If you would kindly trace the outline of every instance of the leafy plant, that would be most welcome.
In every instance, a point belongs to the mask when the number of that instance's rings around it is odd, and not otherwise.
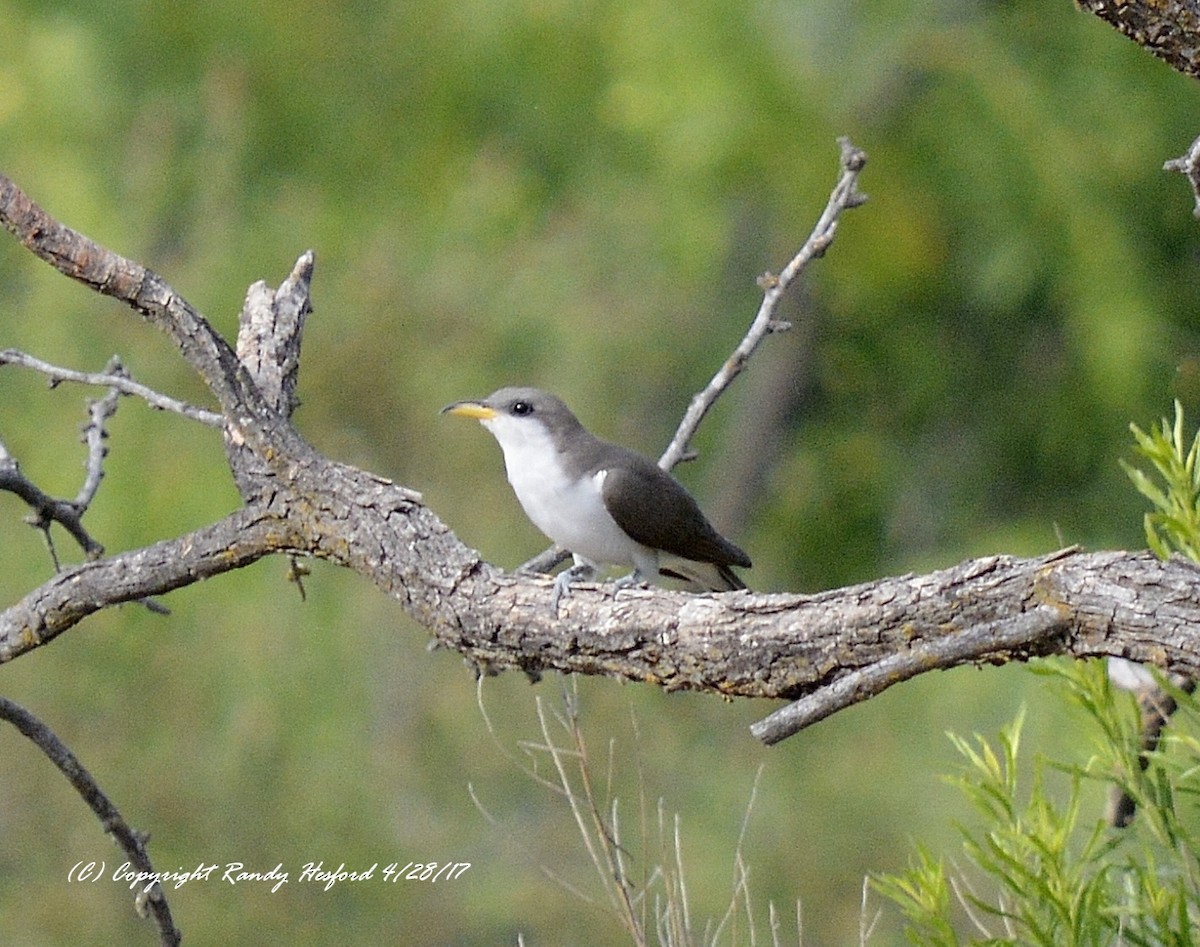
[[[1200,563],[1200,466],[1197,462],[1200,457],[1200,430],[1189,444],[1185,443],[1183,409],[1176,399],[1174,424],[1164,418],[1147,433],[1134,424],[1130,426],[1135,438],[1137,453],[1151,462],[1162,482],[1158,484],[1142,470],[1124,461],[1122,465],[1138,490],[1152,503],[1154,510],[1145,514],[1145,528],[1148,545],[1159,557],[1166,558],[1174,551]]]
[[[875,888],[900,908],[908,921],[907,936],[915,944],[952,945],[976,941],[1054,946],[1196,944],[1193,928],[1200,920],[1200,823],[1197,819],[1195,775],[1200,768],[1200,740],[1180,730],[1193,729],[1198,708],[1191,694],[1177,693],[1185,720],[1153,755],[1153,765],[1144,776],[1137,764],[1139,718],[1130,695],[1114,691],[1102,664],[1054,661],[1039,664],[1038,672],[1054,677],[1091,726],[1093,754],[1082,766],[1036,757],[1030,765],[1019,760],[1023,713],[1002,730],[995,746],[977,735],[971,740],[950,736],[964,761],[963,771],[949,778],[982,817],[982,828],[963,828],[965,866],[947,862],[919,849],[908,871],[874,878]],[[1131,774],[1140,807],[1138,820],[1129,829],[1111,830],[1098,814],[1091,789],[1098,783],[1127,785]]]
[[[1092,755],[1082,764],[1035,758],[1031,764],[1018,760],[1023,713],[1001,731],[995,747],[977,734],[972,741],[950,735],[964,762],[961,772],[950,778],[983,819],[980,829],[962,827],[964,867],[919,848],[906,872],[873,878],[876,889],[899,907],[908,922],[907,937],[916,945],[957,945],[970,939],[993,943],[1052,945],[1190,945],[1200,942],[1200,841],[1198,705],[1191,691],[1158,674],[1157,686],[1178,705],[1170,733],[1148,750],[1142,739],[1142,718],[1131,694],[1115,690],[1103,664],[1050,660],[1035,666],[1035,671],[1055,679],[1090,731]],[[1145,516],[1147,543],[1160,558],[1178,553],[1200,562],[1200,434],[1186,440],[1182,407],[1176,401],[1174,422],[1165,418],[1146,432],[1132,424],[1136,452],[1151,463],[1154,475],[1122,462],[1135,486],[1154,506]],[[1117,786],[1137,803],[1138,817],[1127,829],[1112,829],[1087,806],[1095,784]]]

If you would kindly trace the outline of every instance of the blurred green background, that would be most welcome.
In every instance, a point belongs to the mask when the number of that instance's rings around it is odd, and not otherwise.
[[[724,531],[752,553],[756,589],[812,591],[991,553],[1036,554],[1064,545],[1141,547],[1143,506],[1117,464],[1130,454],[1129,421],[1149,425],[1179,396],[1197,417],[1197,226],[1186,181],[1159,169],[1198,132],[1196,86],[1069,3],[594,0],[326,3],[0,0],[0,168],[63,221],[159,272],[229,334],[249,283],[280,282],[303,249],[316,250],[315,312],[307,331],[298,426],[324,453],[412,485],[463,540],[510,568],[544,547],[508,492],[495,442],[476,426],[437,417],[442,404],[518,382],[558,391],[593,430],[655,455],[758,307],[757,274],[780,267],[807,235],[836,178],[838,134],[867,150],[866,206],[844,217],[836,244],[786,305],[796,330],[774,338],[702,428],[699,460],[679,472]],[[495,738],[476,705],[473,674],[363,580],[317,563],[302,602],[277,560],[170,595],[169,619],[130,606],[104,614],[1,671],[0,691],[43,717],[74,749],[134,825],[148,832],[160,871],[240,861],[253,870],[464,860],[473,866],[455,882],[269,887],[194,882],[170,898],[188,943],[623,944],[563,802],[518,771],[506,755],[537,735],[535,695],[554,706],[562,681],[505,675],[482,687]],[[801,899],[805,944],[858,943],[863,874],[904,867],[915,840],[950,853],[966,806],[937,776],[956,765],[944,731],[992,733],[1027,703],[1030,751],[1084,753],[1075,718],[1024,667],[943,673],[895,689],[768,750],[746,728],[774,707],[597,680],[579,682],[585,727],[598,761],[613,753],[628,850],[644,866],[637,800],[679,815],[693,925],[722,916],[730,896],[735,846],[759,766],[763,768],[743,847],[763,943],[768,900],[790,918]],[[25,945],[153,943],[120,885],[67,883],[76,861],[120,859],[64,780],[9,728],[0,731],[0,938]],[[126,401],[111,425],[111,459],[89,526],[111,551],[129,549],[211,521],[237,504],[216,433]],[[121,307],[70,284],[6,239],[0,242],[0,345],[95,371],[116,351],[139,380],[193,401],[205,394],[168,344]],[[73,497],[81,476],[84,393],[10,369],[0,372],[0,438],[44,488]],[[4,602],[46,580],[51,562],[15,498],[0,494]],[[900,943],[899,920],[886,908],[871,944]]]

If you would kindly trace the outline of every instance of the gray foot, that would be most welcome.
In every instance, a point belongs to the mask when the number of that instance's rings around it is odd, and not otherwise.
[[[561,598],[569,591],[570,584],[577,581],[587,581],[594,577],[595,569],[591,565],[584,563],[579,563],[561,572],[555,579],[552,601],[552,607],[557,615]]]

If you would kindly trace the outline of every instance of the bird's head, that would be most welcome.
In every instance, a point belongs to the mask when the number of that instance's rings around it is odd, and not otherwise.
[[[522,387],[501,388],[482,400],[467,400],[454,403],[443,408],[441,413],[479,420],[496,438],[506,453],[511,449],[520,449],[551,441],[556,443],[565,435],[581,428],[579,422],[561,399],[541,389]]]

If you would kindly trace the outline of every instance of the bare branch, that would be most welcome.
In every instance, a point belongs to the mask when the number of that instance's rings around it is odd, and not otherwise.
[[[1015,617],[977,625],[951,637],[930,639],[908,650],[895,652],[877,662],[851,672],[751,726],[751,733],[768,745],[774,744],[827,717],[840,710],[878,695],[893,685],[912,678],[934,667],[948,667],[987,660],[987,656],[1000,652],[1013,652],[1043,647],[1047,639],[1066,630],[1063,616],[1052,607],[1042,606],[1034,610]]]
[[[153,408],[169,411],[211,427],[220,427],[224,421],[222,415],[161,394],[133,380],[118,359],[115,369],[99,373],[82,372],[55,366],[20,351],[9,349],[0,351],[0,365],[16,365],[34,370],[49,377],[52,385],[67,382],[103,387],[143,399]]]
[[[1055,653],[1083,657],[1119,655],[1190,675],[1200,668],[1200,604],[1195,595],[1200,568],[1179,557],[1163,563],[1151,554],[1066,550],[1038,558],[986,557],[926,575],[889,578],[811,596],[731,594],[703,596],[652,590],[577,589],[558,620],[547,606],[552,582],[483,573],[459,587],[476,606],[456,605],[446,644],[491,667],[536,667],[649,681],[669,689],[691,689],[736,696],[811,698],[784,720],[791,727],[798,715],[816,710],[809,722],[920,672],[982,662],[999,663]],[[772,723],[763,735],[784,736]]]
[[[245,384],[245,376],[232,349],[194,307],[154,272],[105,248],[54,219],[26,195],[7,177],[0,173],[0,223],[35,255],[67,276],[128,305],[166,333],[174,341],[184,357],[210,388],[227,416],[234,417],[234,408],[245,414],[260,406],[252,385]]]
[[[0,614],[0,664],[9,661],[50,641],[96,611],[125,602],[140,601],[249,564],[266,555],[288,550],[282,539],[287,534],[274,519],[260,510],[245,508],[209,527],[142,549],[83,564],[59,573]]]
[[[688,457],[690,441],[705,416],[720,395],[744,369],[761,342],[771,333],[791,328],[775,319],[775,309],[787,289],[813,259],[821,257],[832,243],[841,214],[846,210],[861,206],[868,198],[857,189],[858,178],[868,157],[845,137],[839,139],[841,154],[841,177],[832,192],[826,207],[810,235],[801,248],[778,275],[766,274],[758,282],[764,293],[760,307],[746,334],[704,389],[694,396],[672,440],[659,460],[659,466],[668,471]]]
[[[87,770],[48,726],[27,710],[6,698],[0,697],[0,718],[7,720],[36,745],[64,775],[99,819],[104,832],[110,835],[138,872],[153,875],[155,870],[145,849],[146,836],[130,827]],[[156,880],[146,886],[136,903],[139,907],[148,906],[158,928],[163,945],[179,945],[182,936],[175,926],[162,884]]]
[[[297,405],[295,390],[298,380],[302,333],[307,316],[312,312],[310,291],[314,264],[314,253],[310,250],[301,255],[289,276],[277,290],[272,290],[261,280],[250,287],[241,314],[237,346],[238,357],[247,368],[266,400],[285,417],[290,417]]]
[[[1200,137],[1197,137],[1184,155],[1178,158],[1169,160],[1164,164],[1164,170],[1180,172],[1186,176],[1193,190],[1195,205],[1193,212],[1194,216],[1200,217]]]
[[[112,356],[103,373],[87,377],[91,379],[103,379],[116,381],[102,398],[88,402],[88,420],[82,427],[81,436],[87,447],[84,481],[74,500],[58,500],[45,494],[22,474],[18,463],[0,442],[0,489],[16,493],[34,508],[34,514],[26,521],[42,532],[56,573],[63,567],[58,557],[50,527],[55,521],[64,526],[79,543],[89,557],[94,559],[103,554],[103,546],[91,537],[82,524],[82,518],[94,499],[104,475],[103,462],[108,453],[106,423],[115,413],[121,392],[120,383],[129,380],[117,356]],[[0,364],[20,364],[36,369],[49,368],[53,385],[65,380],[81,380],[63,377],[64,371],[14,351],[0,352]],[[157,602],[145,597],[138,602],[157,614],[169,614],[169,610]]]
[[[103,546],[90,535],[82,523],[82,516],[86,509],[71,501],[57,499],[45,493],[22,473],[18,462],[0,441],[0,490],[13,493],[25,502],[33,511],[27,522],[43,532],[57,571],[60,566],[49,531],[51,523],[58,523],[65,528],[89,557],[97,557],[103,553]]]
[[[86,511],[94,498],[104,474],[103,461],[108,452],[105,443],[108,436],[105,423],[115,414],[119,392],[111,387],[103,398],[88,402],[89,421],[82,428],[82,438],[88,449],[88,455],[85,464],[86,473],[84,483],[72,504],[82,512]],[[106,367],[106,373],[112,374],[121,372],[120,361],[114,356]]]

